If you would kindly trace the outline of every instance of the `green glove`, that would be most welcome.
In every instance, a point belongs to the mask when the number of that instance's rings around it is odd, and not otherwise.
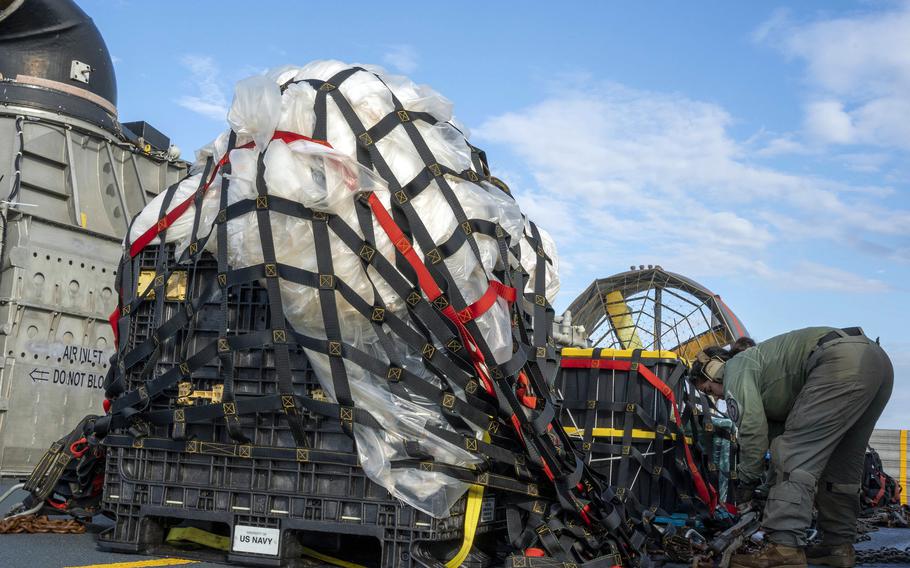
[[[755,490],[758,484],[759,483],[748,483],[740,482],[737,486],[734,495],[735,502],[738,508],[743,509],[746,505],[750,504],[754,497]]]

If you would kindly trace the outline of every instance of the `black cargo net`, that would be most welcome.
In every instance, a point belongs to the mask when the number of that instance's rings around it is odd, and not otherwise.
[[[349,68],[326,81],[306,80],[316,91],[314,132],[308,136],[278,131],[274,138],[325,144],[328,103],[336,105],[357,141],[357,161],[381,175],[392,195],[390,212],[372,192],[356,197],[357,229],[339,217],[269,193],[265,178],[264,153],[259,154],[255,197],[228,203],[229,152],[220,160],[209,159],[194,197],[195,213],[189,246],[175,259],[166,245],[148,246],[155,236],[166,243],[168,226],[186,209],[183,205],[167,213],[177,186],[167,189],[157,225],[128,246],[117,277],[122,302],[115,324],[120,342],[106,389],[113,402],[110,414],[95,428],[106,444],[228,456],[358,465],[353,443],[344,451],[322,449],[315,439],[324,431],[350,437],[355,427],[382,428],[378,419],[354,403],[349,378],[351,366],[359,367],[397,396],[431,401],[446,423],[428,426],[434,435],[472,454],[480,465],[460,467],[436,461],[415,443],[407,449],[411,457],[393,462],[392,467],[439,472],[461,481],[500,491],[507,503],[508,539],[515,552],[508,561],[514,566],[539,565],[552,561],[597,566],[642,562],[648,515],[626,515],[624,497],[615,494],[606,479],[584,463],[559,421],[552,394],[557,354],[549,337],[554,313],[545,296],[546,255],[536,226],[525,236],[535,252],[536,273],[527,294],[528,275],[520,266],[521,249],[501,227],[487,219],[468,219],[447,178],[479,183],[490,180],[483,153],[472,147],[472,168],[458,172],[439,164],[415,125],[419,121],[436,124],[431,114],[407,110],[389,89],[394,111],[367,130],[339,88],[353,74],[364,73],[379,82],[382,78],[360,68]],[[479,261],[478,239],[493,239],[503,261],[489,276],[490,290],[473,304],[464,297],[443,259],[467,246]],[[318,271],[309,271],[277,261],[271,219],[277,214],[305,221],[312,227]],[[312,337],[294,330],[285,318],[280,285],[282,281],[317,289],[326,338]],[[475,320],[499,297],[508,300],[512,326],[512,359],[498,365]],[[228,265],[228,221],[255,214],[263,263],[239,268]],[[376,144],[395,128],[402,128],[425,166],[415,178],[401,185]],[[431,186],[441,192],[458,226],[444,243],[435,243],[411,201]],[[343,341],[337,306],[340,297],[372,325],[384,355],[379,358]],[[367,301],[334,273],[331,243],[339,243],[358,256],[372,284],[375,301]],[[306,351],[328,357],[335,400],[330,400],[313,382]],[[201,226],[202,198],[218,172],[222,173],[220,211],[212,227]],[[406,318],[395,314],[377,292],[376,278],[381,278],[407,306]],[[431,382],[407,369],[402,355],[415,352],[438,382]],[[397,250],[394,263],[378,252],[374,218]],[[263,421],[284,422],[291,436],[261,435]],[[203,250],[211,238],[217,239],[217,259]],[[258,303],[268,305],[264,313],[244,309]],[[486,429],[482,438],[470,424]]]

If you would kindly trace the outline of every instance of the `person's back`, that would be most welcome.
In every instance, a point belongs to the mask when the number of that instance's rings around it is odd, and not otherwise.
[[[766,340],[736,355],[726,363],[726,371],[725,388],[734,393],[740,390],[739,380],[754,380],[762,397],[763,407],[768,420],[781,421],[785,420],[808,376],[807,360],[820,339],[835,329],[831,327],[811,327],[785,333]]]

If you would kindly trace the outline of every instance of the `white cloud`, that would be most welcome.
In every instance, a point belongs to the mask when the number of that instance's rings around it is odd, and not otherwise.
[[[810,258],[797,265],[785,257],[788,247],[824,238],[824,243],[848,244],[859,235],[872,235],[881,240],[910,237],[910,211],[888,206],[879,198],[890,193],[888,188],[859,187],[815,176],[798,175],[751,163],[751,143],[739,143],[729,132],[733,118],[720,106],[678,96],[632,90],[619,85],[579,85],[525,109],[491,118],[474,131],[483,144],[501,143],[525,162],[530,179],[513,186],[525,210],[556,237],[562,257],[603,277],[603,259],[661,265],[696,277],[725,275],[762,279],[776,286],[834,290],[886,291],[885,284],[827,266],[828,258]],[[851,255],[848,245],[839,254]]]
[[[793,269],[777,273],[775,277],[789,289],[794,290],[804,289],[809,290],[822,290],[838,292],[852,292],[873,293],[886,292],[892,290],[889,285],[877,279],[868,278],[839,269],[806,260],[798,262]]]
[[[228,101],[221,83],[221,75],[217,65],[211,56],[185,55],[180,60],[181,64],[191,72],[189,82],[197,93],[193,95],[185,95],[178,98],[176,102],[181,106],[213,120],[224,121],[228,111]]]
[[[382,56],[383,63],[399,73],[409,74],[415,72],[418,66],[418,55],[414,47],[407,45],[396,45],[390,47],[388,51]]]
[[[817,142],[836,144],[869,144],[910,149],[910,124],[906,119],[910,110],[910,3],[904,2],[890,9],[805,23],[794,23],[785,12],[777,12],[756,30],[752,37],[757,41],[774,45],[789,57],[803,60],[807,64],[809,86],[816,101],[807,106],[806,128]]]
[[[793,138],[792,135],[784,135],[769,140],[764,146],[756,151],[756,155],[764,157],[771,157],[781,155],[804,154],[809,153],[809,149],[803,144]]]
[[[852,170],[859,172],[872,173],[880,171],[883,166],[889,162],[891,158],[888,154],[882,153],[848,153],[842,154],[837,157],[847,167]]]
[[[843,144],[850,143],[854,138],[854,134],[852,120],[849,114],[845,112],[842,103],[834,100],[812,102],[807,105],[805,123],[807,134],[812,138],[823,143],[838,143]]]

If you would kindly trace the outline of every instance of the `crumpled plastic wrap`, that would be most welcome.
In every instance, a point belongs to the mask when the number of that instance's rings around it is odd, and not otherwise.
[[[362,237],[354,203],[359,193],[372,192],[391,211],[389,188],[381,176],[357,162],[356,138],[333,101],[327,104],[327,141],[331,147],[304,140],[289,143],[273,138],[275,130],[314,136],[316,90],[305,79],[327,80],[350,66],[337,61],[317,61],[302,67],[282,67],[239,82],[228,117],[239,147],[252,141],[256,146],[231,150],[228,204],[256,197],[257,155],[264,148],[265,180],[270,194],[301,202],[305,207],[339,216]],[[355,405],[370,412],[383,427],[379,430],[355,424],[354,433],[364,472],[405,502],[436,517],[442,517],[469,486],[441,473],[391,468],[392,460],[406,458],[405,442],[418,441],[421,449],[443,463],[464,466],[476,463],[476,456],[428,432],[427,425],[449,428],[435,404],[413,396],[410,402],[391,393],[384,377],[376,377],[348,361],[344,361]],[[388,75],[378,68],[366,66],[338,86],[367,129],[394,110],[390,89],[409,112],[429,112],[438,122],[413,121],[438,162],[458,172],[472,168],[471,153],[463,130],[452,118],[452,103],[428,87],[417,85],[405,77]],[[529,274],[527,292],[532,292],[537,263],[529,222],[511,196],[482,179],[476,183],[452,177],[446,178],[468,218],[497,222],[520,247],[521,265]],[[502,259],[495,239],[478,235],[479,260],[467,244],[444,261],[469,305],[486,293],[493,269],[517,262],[513,255]],[[377,293],[389,310],[407,320],[406,304],[370,266],[365,271],[358,255],[330,233],[333,273],[371,305]],[[277,262],[317,273],[314,239],[310,221],[270,212]],[[326,338],[318,290],[281,279],[280,284],[284,314],[297,332],[317,338]],[[228,263],[235,269],[264,262],[256,212],[228,221]],[[459,227],[455,215],[434,181],[411,202],[436,244],[446,241]],[[405,185],[425,167],[402,126],[375,143],[399,183]],[[343,341],[387,363],[388,359],[370,322],[336,293],[337,309]],[[508,306],[502,299],[475,321],[498,364],[512,356],[512,336]],[[228,130],[198,152],[190,176],[180,182],[168,211],[198,189],[206,159],[219,160],[227,150]],[[208,233],[218,214],[222,182],[220,171],[203,197],[198,235]],[[176,243],[178,257],[191,241],[195,211],[193,206],[166,230],[166,241]],[[540,228],[541,245],[552,262],[546,264],[546,296],[552,303],[559,288],[557,256],[553,239]],[[135,220],[129,236],[130,243],[156,223],[161,213],[163,193],[145,207]],[[325,393],[334,401],[334,388],[327,355],[307,352]],[[377,252],[394,264],[396,250],[374,217],[373,230]],[[420,353],[408,352],[405,367],[438,387],[441,380],[424,367]],[[216,238],[209,239],[205,247],[215,254]],[[484,426],[474,424],[477,438],[483,436]],[[416,253],[424,255],[418,243],[413,242]]]

